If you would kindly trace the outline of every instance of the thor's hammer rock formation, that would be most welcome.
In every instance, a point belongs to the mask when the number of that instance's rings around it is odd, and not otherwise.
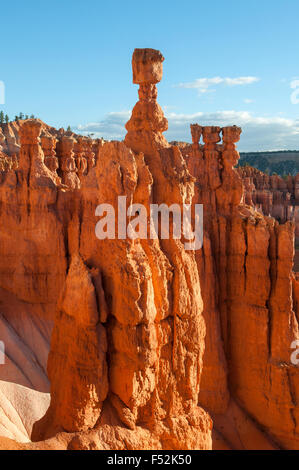
[[[163,55],[154,49],[135,49],[132,60],[133,82],[139,85],[139,98],[126,125],[127,133],[123,142],[96,140],[52,128],[41,121],[32,119],[2,126],[0,134],[0,215],[2,220],[0,270],[0,340],[5,343],[5,364],[0,366],[0,448],[49,449],[299,449],[299,372],[291,357],[291,345],[298,339],[299,281],[292,271],[294,244],[294,225],[290,222],[283,224],[263,215],[251,204],[235,166],[240,158],[235,144],[240,140],[241,129],[235,125],[226,127],[191,125],[192,145],[169,145],[164,135],[169,123],[157,101],[157,84],[162,78]],[[132,216],[144,208],[149,215],[151,204],[183,207],[202,203],[204,212],[203,249],[187,250],[183,238],[156,236],[128,237]],[[96,230],[100,203],[114,208],[115,237],[98,237]],[[119,203],[120,196],[127,216],[128,207],[135,207],[136,213],[128,215],[129,225],[124,228]],[[170,234],[174,226],[174,218],[170,218]]]
[[[81,196],[81,218],[68,235],[77,239],[68,243],[73,247],[64,291],[58,304],[48,364],[48,371],[51,384],[51,405],[46,415],[34,428],[34,440],[40,440],[52,436],[59,431],[86,432],[73,439],[89,441],[88,429],[92,429],[92,437],[97,436],[97,448],[126,448],[134,443],[134,448],[155,448],[176,449],[181,448],[210,449],[212,421],[207,413],[197,406],[204,348],[205,326],[202,315],[203,307],[197,268],[194,252],[187,252],[180,240],[141,239],[95,240],[89,204],[93,204],[93,213],[97,202],[104,201],[117,208],[117,196],[126,196],[128,203],[142,204],[147,207],[152,203],[182,204],[191,203],[193,195],[193,178],[189,175],[185,161],[178,148],[170,146],[161,133],[167,129],[167,122],[157,101],[156,83],[162,78],[162,63],[164,59],[159,51],[147,50],[135,50],[132,63],[134,81],[140,84],[139,99],[126,126],[128,131],[125,142],[111,142],[103,145],[97,163],[97,200],[88,201],[83,190]],[[117,429],[118,437],[113,437]]]

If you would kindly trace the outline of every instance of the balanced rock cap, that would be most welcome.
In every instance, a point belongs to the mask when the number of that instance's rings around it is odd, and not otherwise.
[[[133,79],[133,84],[141,84],[146,83],[155,84],[161,81],[163,73],[163,64],[164,58],[161,52],[154,49],[146,48],[144,49],[135,49],[133,55],[132,59]]]

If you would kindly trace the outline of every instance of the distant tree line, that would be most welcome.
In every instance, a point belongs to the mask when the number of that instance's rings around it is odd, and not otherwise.
[[[287,153],[298,154],[298,160],[283,160],[276,162],[271,161],[271,156],[267,156],[267,152],[263,152],[249,153],[244,154],[240,153],[240,158],[238,166],[251,166],[256,168],[264,173],[272,175],[277,174],[281,176],[292,175],[296,175],[299,171],[299,151],[284,151],[280,152],[272,152],[270,153]]]
[[[30,116],[21,112],[17,115],[14,117],[13,121],[18,122],[19,120],[36,119],[36,115],[32,114]],[[2,124],[11,122],[9,116],[2,111],[0,111],[0,125]],[[66,130],[71,132],[71,128],[69,125]]]
[[[0,111],[0,123],[3,124],[4,122],[7,123],[9,122],[9,117],[6,113],[5,116],[3,111]]]
[[[16,121],[21,120],[25,120],[31,118],[29,119],[34,119],[36,118],[34,114],[32,114],[29,116],[28,114],[24,115],[21,111],[18,116],[17,114],[14,119]]]
[[[17,122],[17,121],[27,119],[35,119],[34,113],[29,116],[27,113],[26,115],[21,112],[20,111],[19,115],[16,115],[13,120]],[[0,111],[0,124],[7,123],[11,122],[9,116],[2,111]]]

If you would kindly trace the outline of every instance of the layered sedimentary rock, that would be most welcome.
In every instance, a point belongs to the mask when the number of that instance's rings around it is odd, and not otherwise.
[[[77,135],[71,131],[66,131],[62,128],[58,130],[50,126],[39,120],[35,120],[39,122],[41,126],[40,139],[41,146],[44,154],[44,163],[51,171],[58,187],[61,182],[73,189],[77,189],[81,187],[82,176],[89,176],[90,171],[95,165],[99,150],[104,143],[104,139],[92,139],[89,137]],[[21,140],[21,128],[26,121],[19,120],[5,124],[0,124],[0,176],[7,172],[18,168],[20,158]]]
[[[246,203],[253,206],[258,210],[265,215],[270,215],[282,223],[289,221],[295,221],[295,234],[298,239],[299,235],[299,175],[293,176],[290,175],[284,178],[277,175],[268,175],[263,173],[255,168],[246,166],[238,168],[238,172],[242,178],[244,186],[244,195]]]
[[[136,50],[132,64],[138,68],[139,98],[127,126],[128,132],[125,142],[110,142],[101,146],[95,167],[94,155],[90,146],[87,161],[83,160],[85,141],[66,135],[52,137],[43,124],[36,120],[25,121],[21,128],[19,163],[15,184],[22,180],[24,197],[22,209],[33,225],[35,213],[49,221],[57,233],[50,240],[48,251],[56,248],[56,254],[51,253],[51,264],[41,260],[40,266],[49,270],[42,280],[37,276],[34,292],[27,291],[27,302],[43,302],[52,290],[51,279],[61,288],[53,291],[53,306],[49,321],[54,323],[47,369],[51,385],[51,403],[46,415],[33,426],[32,439],[36,441],[52,438],[57,432],[68,431],[64,444],[70,448],[190,448],[211,449],[211,418],[197,405],[204,347],[205,326],[202,314],[203,307],[195,255],[186,251],[181,240],[141,239],[110,239],[100,240],[95,237],[96,206],[104,202],[117,208],[119,196],[126,197],[127,206],[132,203],[141,204],[148,208],[151,203],[182,204],[191,202],[193,195],[193,180],[178,148],[170,146],[161,133],[168,125],[156,100],[157,92],[155,84],[161,78],[163,56],[156,50]],[[26,264],[25,249],[22,262]],[[120,216],[116,213],[116,227]],[[25,264],[24,273],[29,274]]]
[[[1,232],[0,283],[0,338],[5,344],[6,363],[0,366],[0,437],[0,448],[18,448],[21,441],[23,448],[62,449],[204,449],[214,448],[251,449],[299,448],[298,368],[291,362],[291,345],[298,337],[299,280],[292,272],[294,241],[294,223],[280,224],[272,218],[264,216],[249,200],[240,176],[234,168],[239,158],[236,146],[241,134],[241,128],[191,125],[192,145],[170,145],[163,135],[168,123],[157,101],[157,84],[162,78],[163,55],[154,49],[136,49],[132,57],[133,82],[139,85],[139,99],[126,126],[127,132],[124,142],[97,141],[52,128],[38,120],[27,120],[0,134],[2,158],[0,189]],[[178,205],[181,209],[190,203],[204,205],[204,241],[202,249],[186,250],[184,238],[164,238],[156,226],[152,237],[141,231],[142,216],[150,224],[150,204]],[[108,205],[114,209],[114,216],[103,224]],[[102,237],[109,224],[116,237]],[[15,136],[14,148],[8,146],[10,131]],[[175,225],[170,218],[170,234]]]
[[[198,257],[199,271],[202,275],[202,291],[207,332],[202,383],[199,401],[213,415],[215,428],[231,447],[238,446],[235,436],[243,426],[244,437],[251,433],[251,442],[243,442],[242,446],[253,448],[263,448],[268,445],[260,437],[260,431],[266,431],[273,444],[286,448],[299,448],[297,421],[298,368],[291,363],[291,343],[298,338],[298,310],[296,281],[292,269],[294,246],[294,227],[291,221],[282,226],[272,218],[261,215],[255,208],[244,203],[241,178],[232,167],[237,163],[238,155],[234,145],[239,138],[240,130],[235,127],[222,128],[223,144],[217,144],[220,140],[220,128],[202,127],[194,124],[191,128],[193,145],[184,149],[188,167],[198,182],[195,202],[203,202],[205,218],[205,243]],[[236,402],[247,415],[248,421],[246,427],[232,406]],[[228,425],[233,413],[237,431]],[[205,145],[198,145],[201,134]],[[256,426],[256,436],[253,430]]]

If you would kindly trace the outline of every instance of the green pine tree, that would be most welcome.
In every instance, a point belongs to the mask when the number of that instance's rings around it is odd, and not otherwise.
[[[5,121],[8,125],[9,121],[9,117],[6,113],[5,117]]]
[[[2,110],[0,113],[0,124],[4,123],[4,114]]]
[[[67,128],[68,133],[70,130],[71,132],[71,127],[69,125]]]
[[[19,114],[19,119],[22,120],[24,119],[24,115],[21,111]]]

